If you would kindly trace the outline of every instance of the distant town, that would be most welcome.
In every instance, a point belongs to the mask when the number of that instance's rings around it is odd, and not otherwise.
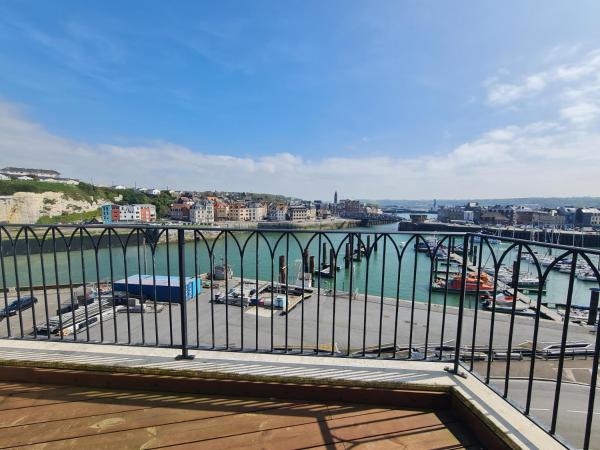
[[[230,192],[207,192],[186,191],[117,185],[109,186],[95,185],[91,187],[106,196],[113,196],[112,201],[103,201],[99,208],[98,219],[107,224],[126,223],[176,222],[184,224],[205,225],[212,225],[216,223],[239,224],[249,224],[261,222],[284,222],[312,224],[327,221],[332,222],[348,220],[350,224],[356,224],[363,220],[394,221],[395,217],[384,214],[376,204],[348,199],[338,199],[338,192],[333,192],[331,201],[317,200],[309,201],[285,197],[280,195]],[[23,188],[29,190],[22,182],[33,183],[50,183],[86,187],[91,186],[76,179],[60,177],[60,173],[54,170],[7,167],[0,171],[0,182],[21,182],[13,191]],[[0,199],[0,209],[10,209],[11,195],[3,195]],[[147,201],[143,203],[128,202],[126,198],[133,198],[132,191],[143,195]],[[170,201],[167,208],[157,208],[156,199],[167,197]],[[97,221],[93,218],[88,221]]]
[[[0,183],[4,183],[4,188],[0,190],[0,221],[7,222],[15,202],[15,197],[20,190],[44,195],[44,183],[50,183],[55,186],[63,185],[67,188],[47,188],[53,192],[65,192],[67,196],[73,196],[73,191],[79,189],[90,194],[89,211],[84,211],[85,206],[69,204],[63,218],[73,216],[74,221],[100,222],[108,224],[129,223],[173,222],[196,225],[235,224],[251,224],[260,222],[291,223],[316,223],[342,221],[346,220],[353,224],[370,221],[374,223],[403,222],[418,224],[435,222],[454,225],[511,226],[593,230],[600,229],[600,209],[594,207],[561,205],[550,207],[533,204],[510,204],[482,205],[476,201],[453,205],[439,205],[434,199],[426,209],[405,207],[386,201],[382,208],[375,202],[338,198],[338,192],[333,192],[329,200],[305,200],[270,194],[159,189],[155,187],[129,187],[122,185],[105,186],[86,183],[74,178],[63,177],[56,170],[12,167],[6,167],[0,170]],[[41,213],[50,212],[49,199],[43,199],[44,209]],[[141,198],[144,202],[130,201]],[[58,216],[56,223],[63,223]]]

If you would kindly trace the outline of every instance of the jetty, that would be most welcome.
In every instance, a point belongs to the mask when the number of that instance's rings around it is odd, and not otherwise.
[[[541,304],[540,307],[540,312],[541,316],[547,319],[559,322],[562,322],[562,317],[556,311]],[[537,309],[537,301],[524,294],[520,289],[517,289],[517,300],[529,308],[535,310]],[[463,256],[453,252],[449,254],[450,260],[462,266],[463,262]],[[497,291],[501,292],[505,290],[510,290],[515,289],[500,280],[497,280]],[[467,272],[477,277],[478,270],[478,266],[467,263]]]

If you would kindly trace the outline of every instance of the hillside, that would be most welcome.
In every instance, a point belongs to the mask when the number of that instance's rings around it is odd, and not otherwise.
[[[157,206],[157,216],[162,217],[168,213],[169,205],[175,200],[169,193],[162,193],[158,196],[151,196],[133,189],[118,190],[113,188],[99,187],[84,183],[77,185],[69,185],[36,181],[8,180],[1,180],[0,185],[0,222],[17,223],[64,223],[77,222],[89,220],[100,215],[99,208],[103,203],[112,202],[121,204],[138,203],[148,203]]]

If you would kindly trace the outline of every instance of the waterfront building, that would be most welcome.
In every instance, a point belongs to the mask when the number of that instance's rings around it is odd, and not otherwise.
[[[481,214],[480,219],[480,224],[485,225],[508,225],[511,221],[506,215],[500,212],[494,211],[486,211]]]
[[[288,207],[285,203],[274,203],[270,205],[268,213],[268,220],[275,221],[284,221],[287,219]]]
[[[557,214],[555,210],[546,211],[542,210],[530,210],[528,206],[515,211],[514,220],[517,225],[551,226],[560,226],[564,225],[564,217]]]
[[[267,218],[267,208],[266,204],[259,202],[255,202],[248,205],[249,216],[249,220],[254,221],[261,221]]]
[[[596,208],[578,208],[576,211],[575,220],[575,224],[579,226],[586,227],[593,227],[600,226],[600,210]]]
[[[575,224],[576,215],[577,209],[576,207],[562,207],[562,206],[557,209],[559,215],[563,217],[564,217],[564,222],[565,226],[570,227],[574,226]]]
[[[223,202],[219,201],[218,201],[214,203],[214,215],[215,221],[224,221],[228,220],[229,212],[229,205]]]
[[[313,206],[309,205],[310,206],[304,205],[293,205],[288,208],[288,218],[291,220],[311,220],[316,218],[316,212]]]
[[[152,222],[156,221],[156,210],[155,205],[147,204],[118,205],[109,203],[101,206],[103,223],[107,224],[114,223],[139,223]]]
[[[191,205],[188,203],[175,203],[170,205],[170,216],[173,220],[184,221],[190,221],[190,213]]]
[[[194,204],[189,213],[189,219],[191,223],[198,224],[210,224],[214,223],[215,219],[214,214],[214,206],[212,202],[208,201],[199,201]]]
[[[250,211],[248,207],[245,202],[233,202],[229,207],[228,215],[227,216],[227,220],[234,221],[250,221]]]

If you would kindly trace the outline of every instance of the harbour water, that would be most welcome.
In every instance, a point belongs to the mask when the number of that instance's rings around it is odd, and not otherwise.
[[[153,252],[150,245],[130,246],[125,253],[119,248],[101,248],[97,254],[92,250],[60,252],[55,256],[51,253],[29,255],[30,272],[26,255],[2,257],[3,285],[13,289],[18,284],[22,288],[31,284],[35,286],[77,283],[109,282],[139,273],[162,275],[178,275],[178,258],[175,232],[171,231],[169,244],[158,244]],[[338,252],[336,290],[348,292],[352,283],[352,290],[357,296],[366,292],[373,295],[410,300],[438,303],[458,305],[458,295],[430,291],[430,258],[425,253],[415,253],[413,241],[408,244],[411,234],[395,234],[379,238],[377,249],[369,257],[353,263],[351,269],[345,269],[343,258],[347,233],[341,232],[321,237],[321,243],[327,243],[327,253],[332,246]],[[266,281],[278,280],[278,260],[281,255],[286,256],[288,284],[299,284],[298,274],[302,272],[302,250],[310,240],[309,253],[316,258],[316,267],[323,258],[318,236],[311,231],[286,235],[275,232],[263,232],[259,238],[250,232],[238,232],[229,235],[227,239],[190,241],[185,244],[186,275],[191,276],[211,271],[208,247],[212,246],[213,266],[227,262],[233,269],[235,276]],[[566,303],[569,274],[551,271],[542,301],[550,303]],[[596,283],[575,280],[573,304],[588,305],[591,287],[599,287]],[[352,231],[360,232],[364,243],[369,236],[372,244],[376,233],[396,231],[396,223],[369,228],[360,228]],[[491,266],[493,259],[488,248],[484,246],[482,260],[484,266]],[[334,289],[333,280],[324,278],[320,282],[323,289]],[[536,272],[532,264],[522,261],[521,272]],[[509,246],[505,243],[494,245],[494,250],[498,256]],[[512,267],[512,261],[517,257],[514,249],[505,259],[507,267]],[[473,307],[476,300],[474,296],[467,296],[467,306]],[[447,266],[439,265],[437,270],[445,271]],[[453,266],[449,271],[457,271],[459,267]],[[598,258],[594,256],[592,260],[597,264]],[[459,236],[456,243],[463,242]],[[315,275],[314,284],[319,282]]]

